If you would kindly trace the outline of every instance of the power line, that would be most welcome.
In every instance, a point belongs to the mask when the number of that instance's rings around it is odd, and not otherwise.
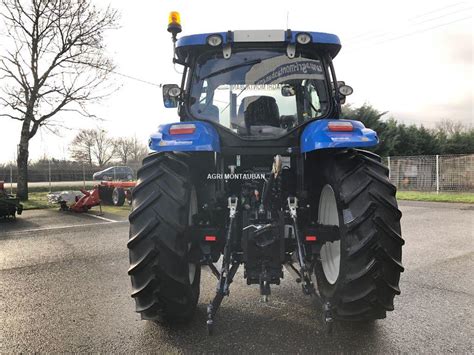
[[[431,18],[421,21],[416,22],[409,25],[407,26],[411,27],[415,27],[428,22],[441,19],[455,14],[467,11],[472,9],[472,7],[468,7],[468,8],[459,9],[451,12],[450,13],[446,13],[437,17]],[[349,43],[345,45],[350,46],[355,43],[359,43],[362,41],[373,40],[377,38],[392,34],[389,32],[385,31],[385,32],[374,34],[371,36],[363,38],[358,39],[354,41],[349,41]]]
[[[448,5],[441,8],[434,9],[434,10],[422,13],[415,16],[407,20],[409,20],[410,21],[417,18],[423,17],[430,14],[435,13],[448,8],[454,7],[461,4],[465,4],[465,2],[464,1]]]
[[[162,86],[162,84],[160,84],[152,82],[142,79],[126,74],[122,73],[116,71],[103,68],[97,68],[97,69],[111,72],[112,73],[126,78],[140,82],[146,84],[157,87],[161,88]]]
[[[438,12],[445,9],[457,6],[458,5],[466,3],[464,2],[460,2],[453,4],[439,8],[423,13],[417,15],[413,17],[408,19],[408,21],[410,21],[417,18],[423,17],[432,13]],[[376,28],[366,32],[350,37],[346,39],[350,40],[368,35],[369,35],[378,29]]]
[[[440,19],[445,17],[450,16],[457,13],[466,11],[467,10],[471,10],[472,8],[473,7],[468,7],[470,8],[461,9],[445,14],[440,16],[428,19],[421,22],[416,23],[414,24],[415,26],[421,24],[435,20]]]
[[[402,38],[412,36],[417,34],[422,33],[441,27],[466,20],[472,18],[472,16],[468,16],[468,17],[461,18],[456,20],[445,23],[439,24],[438,25],[422,29],[409,33],[390,38],[382,41],[376,42],[370,45],[366,46],[357,47],[353,48],[349,48],[347,52],[355,51],[357,50],[369,48],[374,46]]]

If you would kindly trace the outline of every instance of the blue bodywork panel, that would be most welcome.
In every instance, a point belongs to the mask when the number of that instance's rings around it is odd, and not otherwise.
[[[215,35],[217,34],[221,36],[225,45],[227,42],[227,32],[216,32],[212,33],[208,33],[191,35],[182,37],[177,41],[176,46],[177,48],[187,46],[202,45],[206,45],[207,38],[211,35]],[[341,45],[340,38],[336,35],[327,33],[319,32],[296,31],[292,31],[292,38],[291,42],[295,44],[297,34],[302,33],[306,33],[310,35],[312,39],[312,43],[317,44],[328,44]]]
[[[331,148],[358,148],[374,146],[378,144],[378,138],[376,132],[365,127],[361,122],[353,120],[339,120],[321,119],[308,124],[304,129],[300,139],[301,153],[305,153],[315,150]],[[221,151],[219,135],[214,127],[209,123],[202,121],[187,121],[160,125],[157,132],[150,137],[149,144],[149,148],[154,151],[210,151],[219,152]],[[170,135],[169,131],[171,126],[180,124],[194,124],[196,128],[194,133],[182,135]],[[332,121],[340,122],[345,121],[351,122],[354,128],[352,132],[331,132],[328,128],[328,123]]]
[[[157,132],[151,135],[149,142],[149,148],[154,151],[211,151],[220,152],[220,141],[218,133],[212,125],[206,122],[200,121],[188,121],[186,122],[182,122],[160,125]],[[196,127],[195,132],[191,134],[179,135],[170,135],[169,131],[171,126],[181,124],[194,124]]]
[[[319,149],[334,148],[344,148],[369,147],[377,145],[379,141],[376,132],[365,127],[360,121],[350,120],[336,120],[322,119],[310,123],[305,127],[300,139],[301,148],[301,152],[304,153]],[[328,128],[328,123],[332,121],[340,122],[345,121],[351,122],[354,128],[352,132],[331,132]]]
[[[311,44],[318,45],[318,44],[325,45],[329,47],[328,51],[333,58],[337,55],[341,47],[341,43],[339,37],[334,34],[320,32],[298,31],[291,31],[291,39],[287,42],[296,43],[296,36],[300,33],[305,33],[311,36]],[[215,32],[211,33],[198,34],[180,37],[178,41],[177,40],[176,46],[178,57],[181,53],[186,52],[186,48],[190,48],[194,47],[207,45],[207,38],[211,35],[220,35],[223,40],[223,45],[228,44],[227,37],[229,32]],[[237,44],[243,42],[236,42]]]

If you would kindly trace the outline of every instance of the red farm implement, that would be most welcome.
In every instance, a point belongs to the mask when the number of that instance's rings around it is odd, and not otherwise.
[[[103,181],[99,184],[94,186],[93,190],[87,190],[81,189],[80,191],[82,195],[76,195],[73,203],[68,206],[68,201],[65,197],[66,193],[70,194],[74,192],[64,192],[54,197],[55,201],[60,204],[62,210],[70,210],[76,212],[86,212],[93,207],[99,206],[103,203],[108,204],[112,204],[116,206],[123,206],[126,200],[130,205],[131,201],[131,190],[136,184],[136,182],[129,181],[125,182],[119,181]]]

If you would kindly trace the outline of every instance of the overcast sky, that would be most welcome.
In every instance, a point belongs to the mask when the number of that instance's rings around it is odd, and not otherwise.
[[[329,32],[339,35],[343,46],[335,62],[338,79],[343,80],[354,88],[354,94],[346,101],[356,106],[367,102],[400,121],[434,127],[436,122],[448,118],[472,124],[473,116],[473,2],[428,0],[387,2],[383,1],[267,1],[243,0],[226,2],[203,0],[198,1],[184,0],[163,1],[141,0],[94,0],[100,7],[110,3],[121,12],[121,28],[109,33],[106,38],[107,50],[116,63],[118,72],[154,83],[179,83],[180,76],[171,64],[172,50],[170,36],[166,29],[169,11],[175,10],[181,13],[183,35],[207,32],[243,29],[286,29],[288,16],[288,27],[294,30]],[[114,74],[114,80],[121,85],[121,89],[101,105],[93,106],[89,109],[105,120],[99,122],[71,116],[62,118],[68,129],[62,130],[60,138],[43,129],[30,142],[30,158],[34,160],[45,155],[59,159],[68,157],[68,144],[80,128],[100,127],[109,131],[112,136],[135,136],[145,143],[159,124],[177,120],[176,110],[162,108],[161,88]],[[13,160],[19,139],[20,123],[0,117],[0,163]]]

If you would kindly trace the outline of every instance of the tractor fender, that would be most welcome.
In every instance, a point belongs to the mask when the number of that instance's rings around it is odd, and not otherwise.
[[[173,123],[160,125],[157,132],[151,135],[149,142],[149,148],[153,151],[159,152],[166,151],[209,151],[220,152],[220,143],[219,136],[215,128],[210,123],[199,121],[187,121],[183,122]],[[183,134],[170,134],[170,129],[172,125],[175,129],[177,125],[194,125],[195,127],[194,132]]]
[[[302,154],[310,151],[331,148],[346,148],[369,147],[377,145],[379,140],[376,132],[371,129],[366,128],[362,122],[354,120],[330,119],[321,119],[309,123],[304,129],[301,135],[300,141]],[[351,122],[353,127],[352,131],[330,131],[328,125],[331,122]]]

